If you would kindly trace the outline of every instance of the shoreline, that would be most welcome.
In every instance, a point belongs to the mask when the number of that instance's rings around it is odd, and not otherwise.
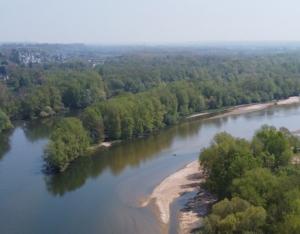
[[[121,140],[115,140],[113,141],[105,141],[98,144],[94,144],[88,147],[88,151],[92,151],[90,152],[97,151],[99,149],[106,149],[110,148],[114,145],[121,142]]]
[[[235,106],[226,108],[221,110],[214,113],[207,112],[197,113],[186,117],[186,119],[193,119],[199,117],[209,117],[209,119],[217,118],[232,115],[238,115],[262,110],[274,106],[290,105],[293,104],[300,103],[300,96],[292,96],[286,99],[276,100],[264,103],[255,103]],[[210,117],[209,116],[209,115],[214,115]]]
[[[149,206],[150,203],[156,206],[158,212],[155,212],[164,227],[163,230],[167,229],[170,222],[170,209],[172,202],[186,193],[195,192],[196,194],[193,198],[188,200],[184,206],[180,211],[178,219],[179,227],[178,233],[189,233],[196,228],[201,226],[202,217],[206,215],[210,207],[216,200],[216,198],[203,189],[200,185],[206,179],[198,160],[196,160],[186,165],[182,168],[165,178],[157,185],[149,196],[141,205],[141,207]],[[210,119],[233,115],[237,115],[262,110],[274,106],[288,105],[300,103],[300,97],[294,96],[287,99],[263,103],[245,105],[229,108],[224,112],[208,118]],[[199,113],[188,117],[185,119],[191,119],[196,117],[209,115],[209,113]]]
[[[190,233],[191,231],[200,227],[202,223],[202,219],[208,212],[211,206],[216,200],[214,196],[201,188],[201,183],[205,181],[205,176],[198,160],[195,160],[167,177],[158,185],[155,188],[149,197],[141,203],[140,207],[153,206],[155,207],[154,212],[158,217],[162,227],[162,233],[168,233],[171,213],[171,205],[176,199],[188,193],[195,193],[192,198],[189,199],[185,205],[180,211],[178,217],[178,233]]]
[[[165,178],[158,186],[156,186],[151,195],[143,202],[142,201],[141,207],[146,207],[152,202],[154,202],[158,208],[159,212],[160,221],[165,225],[169,224],[170,218],[170,206],[172,202],[183,194],[187,192],[191,192],[196,191],[197,187],[199,187],[200,182],[204,180],[202,171],[199,165],[198,159],[186,165],[181,169]]]

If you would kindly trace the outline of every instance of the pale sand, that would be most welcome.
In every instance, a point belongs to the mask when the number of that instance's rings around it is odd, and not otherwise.
[[[293,104],[300,103],[300,97],[298,96],[292,96],[294,97],[290,97],[287,99],[265,103],[253,104],[237,106],[227,110],[229,112],[211,117],[211,119],[216,118],[228,116],[233,115],[238,115],[256,111],[259,111],[276,105],[280,106],[281,105],[289,105]]]
[[[88,147],[88,150],[91,152],[95,151],[101,148],[110,148],[113,144],[117,142],[118,141],[113,141],[111,142],[102,142],[98,144],[92,145]]]
[[[209,112],[202,112],[204,113],[199,113],[191,115],[185,118],[188,119],[194,118],[197,117],[204,116],[209,114]]]
[[[171,175],[166,178],[154,189],[152,193],[147,200],[143,202],[142,206],[147,206],[151,200],[154,200],[159,210],[161,220],[164,224],[168,224],[170,219],[170,206],[173,201],[185,192],[190,192],[195,190],[197,188],[194,186],[188,186],[191,182],[189,176],[196,173],[200,173],[202,171],[199,167],[199,161],[195,161],[190,163],[180,170]],[[195,183],[193,180],[193,184]]]
[[[105,147],[111,147],[112,146],[112,142],[102,142],[100,145],[100,146]]]
[[[298,155],[293,157],[292,156],[291,163],[295,165],[299,165],[300,163],[300,156]]]
[[[228,112],[211,117],[210,119],[218,118],[233,115],[238,115],[247,113],[262,110],[268,108],[276,104],[274,103],[276,102],[271,102],[267,103],[253,104],[245,105],[234,107],[228,110]]]
[[[180,212],[179,221],[179,228],[178,233],[182,234],[186,234],[191,233],[192,230],[198,228],[202,225],[203,219],[202,217],[198,217],[197,213],[193,212],[194,211],[190,211],[188,212]]]
[[[280,105],[287,105],[291,104],[298,103],[300,102],[300,97],[296,96],[292,96],[294,97],[289,97],[289,98],[284,100],[280,100],[275,104]]]

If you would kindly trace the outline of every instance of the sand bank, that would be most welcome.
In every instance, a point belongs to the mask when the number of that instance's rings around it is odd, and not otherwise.
[[[192,191],[196,189],[195,186],[188,186],[192,184],[190,178],[193,174],[201,173],[201,169],[199,169],[199,161],[195,161],[185,166],[183,169],[182,169],[172,174],[166,178],[154,189],[152,193],[147,200],[143,202],[142,206],[147,206],[151,200],[154,200],[159,210],[161,220],[164,224],[168,224],[170,219],[170,204],[183,193]],[[192,183],[195,184],[194,180]]]
[[[277,106],[284,105],[289,105],[293,104],[300,103],[300,97],[298,96],[294,96],[287,99],[286,99],[275,101],[265,103],[251,104],[243,105],[230,108],[226,111],[226,113],[221,114],[211,117],[212,118],[216,118],[233,115],[238,115],[256,111],[259,111],[277,105]]]
[[[298,96],[295,96],[291,97],[287,98],[289,99],[280,100],[275,104],[279,105],[287,105],[291,104],[298,103],[300,102],[300,97]]]
[[[203,117],[210,114],[209,112],[204,112],[202,113],[198,113],[191,115],[187,117],[186,118],[186,119],[190,119],[198,117]]]
[[[87,149],[91,152],[93,152],[101,148],[110,148],[112,145],[117,143],[121,141],[105,141],[107,142],[102,142],[98,144],[92,145]]]
[[[148,205],[152,200],[157,207],[160,220],[165,226],[169,224],[170,218],[170,206],[174,200],[182,195],[187,192],[196,192],[197,195],[189,200],[183,209],[179,212],[178,223],[178,233],[184,234],[186,233],[190,233],[193,229],[198,228],[201,226],[203,216],[207,215],[209,207],[212,203],[216,201],[215,197],[210,194],[204,190],[200,186],[201,182],[204,182],[205,178],[203,171],[199,165],[198,159],[188,164],[183,168],[174,173],[166,178],[155,188],[150,196],[143,202],[141,206],[144,207]]]

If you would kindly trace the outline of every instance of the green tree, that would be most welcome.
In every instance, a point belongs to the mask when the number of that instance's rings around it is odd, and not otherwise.
[[[226,198],[213,206],[212,211],[210,215],[204,219],[204,226],[201,232],[209,234],[222,233],[226,234],[231,233],[262,233],[262,228],[265,224],[266,218],[266,211],[261,207],[257,207],[253,206],[248,202],[244,200],[237,197],[235,197],[230,200]]]
[[[248,201],[253,205],[267,207],[268,203],[274,198],[275,199],[274,195],[278,190],[279,186],[279,182],[276,176],[271,173],[271,171],[265,168],[257,168],[246,172],[241,178],[237,178],[233,180],[232,187],[232,193],[234,196],[238,196]]]
[[[104,139],[104,125],[101,113],[100,112],[97,107],[87,107],[83,112],[80,117],[81,120],[84,127],[88,132],[92,142],[94,143],[98,143]]]
[[[246,171],[259,166],[259,161],[253,157],[250,145],[246,140],[235,138],[230,135],[226,133],[220,133],[215,136],[213,142],[211,146],[203,150],[200,155],[200,161],[203,168],[208,177],[205,183],[206,187],[211,191],[217,194],[221,198],[222,198],[230,194],[230,188],[232,180],[243,175]]]
[[[60,122],[51,135],[49,144],[47,146],[45,152],[45,159],[49,166],[60,171],[64,171],[72,161],[79,157],[84,155],[89,144],[89,140],[87,132],[84,129],[80,120],[76,118],[65,118]]]
[[[288,165],[288,164],[293,152],[288,138],[284,132],[278,131],[275,127],[264,125],[260,130],[256,132],[252,142],[252,146],[254,150],[255,155],[261,158],[264,164],[264,166],[273,169],[277,169],[280,167]]]
[[[12,125],[7,115],[0,109],[0,133],[4,130],[8,129],[12,127]]]

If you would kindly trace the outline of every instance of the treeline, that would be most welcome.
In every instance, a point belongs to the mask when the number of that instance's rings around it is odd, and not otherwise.
[[[137,53],[130,55],[125,55],[120,57],[108,59],[104,64],[99,66],[98,69],[108,89],[108,96],[117,94],[121,92],[140,92],[164,83],[168,83],[182,80],[197,81],[198,84],[204,81],[218,82],[222,81],[227,84],[233,84],[238,83],[242,80],[249,80],[244,85],[246,86],[244,91],[248,90],[254,90],[259,86],[259,80],[274,81],[278,93],[290,92],[289,89],[292,88],[290,81],[299,80],[300,64],[300,55],[298,51],[281,53],[250,53],[250,54],[234,52],[225,54],[221,53],[203,53],[195,48],[195,50],[189,52],[175,53],[158,53]],[[223,90],[219,85],[216,89]]]
[[[82,117],[83,125],[89,130],[91,137],[96,128],[100,129],[98,125],[92,126],[90,119],[99,119],[104,131],[105,132],[97,135],[104,135],[109,139],[128,139],[148,134],[165,126],[176,123],[180,118],[194,112],[198,112],[206,109],[205,99],[191,84],[183,82],[179,82],[160,87],[149,91],[136,94],[124,94],[100,103],[86,109],[83,113]],[[100,139],[95,139],[91,138],[97,141]],[[90,117],[86,118],[88,114]]]
[[[199,233],[300,233],[300,182],[299,178],[300,174],[299,166],[292,163],[294,154],[299,148],[300,144],[299,139],[294,136],[286,129],[278,129],[268,126],[263,126],[255,135],[251,141],[247,141],[243,139],[235,138],[226,133],[221,133],[215,136],[214,140],[210,147],[204,149],[200,155],[200,161],[207,178],[204,186],[210,191],[218,196],[219,200],[212,208],[211,212],[204,220],[204,225]]]
[[[202,55],[198,53],[186,52],[180,55],[176,53],[165,53],[157,51],[156,52],[140,53],[107,59],[103,64],[93,67],[88,63],[82,62],[50,63],[21,65],[4,56],[0,56],[0,108],[12,119],[28,119],[46,117],[70,109],[82,109],[95,103],[126,93],[133,93],[146,92],[151,89],[175,82],[192,83],[196,90],[208,100],[206,108],[218,108],[224,106],[272,100],[300,94],[300,52],[290,52],[278,54],[239,54],[235,53],[227,54],[207,54]]]

